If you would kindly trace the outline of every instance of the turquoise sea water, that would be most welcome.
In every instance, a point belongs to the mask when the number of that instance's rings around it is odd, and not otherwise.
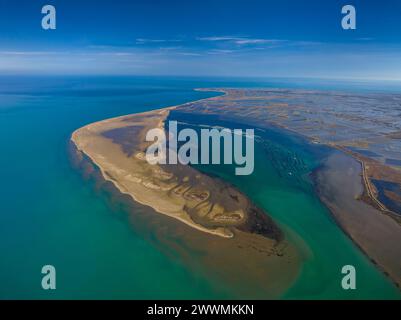
[[[205,280],[193,274],[178,261],[166,256],[132,229],[125,212],[111,207],[106,198],[101,196],[92,183],[88,183],[71,167],[67,154],[67,145],[71,132],[85,124],[111,117],[178,104],[215,95],[211,93],[192,91],[195,87],[244,86],[301,87],[299,83],[280,82],[240,81],[207,79],[139,78],[0,77],[0,177],[2,182],[0,188],[0,298],[196,298],[221,298]],[[370,263],[341,232],[311,190],[304,186],[294,186],[291,181],[279,177],[276,168],[268,166],[266,149],[262,148],[255,153],[260,163],[266,163],[265,168],[257,167],[258,174],[240,182],[222,168],[217,173],[233,183],[239,183],[241,188],[283,225],[301,236],[314,254],[306,260],[299,280],[287,294],[288,298],[397,297],[397,290]],[[338,264],[357,263],[361,279],[370,279],[355,294],[338,289]],[[304,160],[307,168],[314,167],[314,157],[300,141],[288,141],[284,138],[278,149],[297,151]],[[57,291],[45,291],[41,289],[41,267],[47,264],[55,265],[57,272]],[[315,86],[309,83],[305,87]]]

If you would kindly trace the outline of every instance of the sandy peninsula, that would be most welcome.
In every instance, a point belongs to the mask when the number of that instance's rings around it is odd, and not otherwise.
[[[76,157],[80,161],[87,160],[95,166],[104,180],[110,183],[123,195],[159,214],[159,218],[150,212],[145,220],[153,218],[152,223],[163,224],[154,231],[170,249],[174,249],[187,263],[197,269],[200,265],[204,265],[209,277],[229,284],[241,297],[266,298],[274,298],[283,293],[295,280],[300,269],[301,253],[285,237],[282,231],[268,215],[256,206],[242,193],[232,186],[219,179],[201,173],[190,166],[178,164],[174,165],[152,165],[147,162],[144,152],[150,143],[145,141],[146,132],[152,128],[164,128],[164,123],[172,108],[166,108],[153,111],[110,119],[90,124],[75,131],[72,135],[71,140]],[[164,232],[167,225],[171,232]],[[175,241],[170,240],[173,234]]]
[[[259,234],[278,242],[283,238],[280,230],[270,218],[250,203],[247,197],[232,187],[198,172],[189,166],[179,165],[150,165],[145,158],[145,152],[149,143],[145,141],[145,135],[148,130],[154,128],[164,128],[164,123],[170,108],[160,110],[106,120],[88,125],[74,132],[71,139],[75,146],[95,163],[100,169],[105,179],[112,182],[122,193],[130,195],[134,200],[142,204],[150,206],[158,212],[178,220],[200,231],[221,237],[230,238],[234,236],[234,228]]]

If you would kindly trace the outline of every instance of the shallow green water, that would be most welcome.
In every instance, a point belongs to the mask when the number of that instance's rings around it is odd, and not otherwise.
[[[220,165],[197,166],[201,171],[221,177],[236,186],[249,196],[258,205],[267,211],[281,226],[286,232],[287,236],[305,254],[304,261],[300,276],[293,287],[282,297],[288,299],[397,299],[401,298],[400,292],[359,250],[339,228],[324,205],[320,201],[315,193],[311,179],[309,175],[321,162],[331,149],[322,146],[312,145],[302,139],[280,129],[272,129],[262,132],[255,132],[262,137],[255,145],[255,169],[252,175],[246,176],[235,176],[234,171],[234,166]],[[357,290],[344,290],[341,286],[342,275],[341,270],[344,265],[352,265],[356,268]],[[209,116],[186,118],[182,115],[180,120],[194,123],[236,128],[242,128],[240,124],[227,123]]]
[[[132,79],[39,79],[15,79],[14,84],[3,78],[0,99],[0,175],[2,183],[0,187],[0,298],[173,298],[216,297],[206,282],[189,273],[184,266],[166,257],[140,235],[133,231],[125,213],[111,210],[105,198],[97,194],[92,183],[85,183],[77,172],[71,167],[67,154],[67,143],[72,132],[85,124],[111,117],[178,104],[212,95],[211,94],[192,91],[192,85],[169,82]],[[47,264],[55,265],[57,272],[57,290],[44,292],[41,287],[41,267]]]
[[[98,192],[93,184],[87,182],[71,167],[67,155],[67,143],[72,132],[85,124],[111,117],[178,104],[213,95],[209,93],[191,91],[195,87],[231,85],[223,82],[148,78],[1,78],[0,80],[0,176],[2,183],[0,187],[0,298],[222,298],[205,280],[189,272],[185,266],[165,255],[133,230],[124,211],[110,207],[107,198]],[[277,171],[266,160],[267,154],[257,149],[256,174],[243,180],[233,176],[228,168],[219,168],[218,174],[235,183],[283,225],[296,232],[306,243],[314,256],[307,259],[299,280],[287,294],[288,298],[302,298],[395,297],[396,291],[384,277],[377,271],[336,226],[306,183],[298,181],[295,187],[291,181],[278,176]],[[358,271],[358,290],[352,293],[341,290],[339,286],[339,267],[344,264],[354,264]],[[55,265],[57,272],[57,291],[45,291],[41,289],[41,267],[47,264]],[[305,150],[304,145],[291,141],[279,148],[296,150],[309,169],[315,165],[314,156]],[[242,82],[242,86],[253,85]]]

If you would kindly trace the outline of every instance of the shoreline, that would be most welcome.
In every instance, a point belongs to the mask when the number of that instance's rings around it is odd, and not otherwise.
[[[369,203],[362,198],[361,200],[368,204],[377,206],[377,210],[378,209],[384,214],[389,214],[392,218],[396,219],[398,215],[394,212],[387,208],[376,196],[374,191],[374,187],[371,182],[366,167],[366,160],[362,159],[362,157],[356,154],[352,151],[347,149],[340,146],[333,145],[332,147],[343,152],[347,154],[360,163],[362,169],[361,174],[364,185],[364,190],[368,196],[369,200],[373,202],[373,204]]]

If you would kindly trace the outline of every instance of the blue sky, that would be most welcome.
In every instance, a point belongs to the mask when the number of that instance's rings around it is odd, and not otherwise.
[[[199,1],[157,0],[126,1],[116,0],[0,0],[0,74],[108,74],[218,76],[283,77],[363,78],[368,79],[401,79],[401,1],[397,0],[319,0],[265,0],[261,1],[251,0],[205,0]],[[46,4],[55,5],[57,12],[57,29],[44,31],[41,27],[41,7]],[[346,4],[354,5],[357,12],[357,30],[343,30],[341,26],[341,7]]]

